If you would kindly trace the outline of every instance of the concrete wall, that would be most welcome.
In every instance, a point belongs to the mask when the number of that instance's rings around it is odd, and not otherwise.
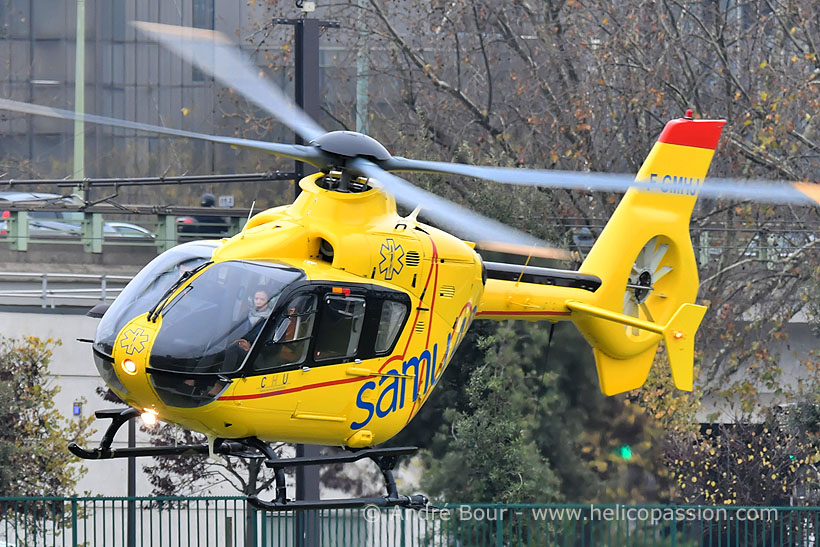
[[[61,345],[55,349],[50,369],[61,389],[55,400],[56,408],[69,419],[75,419],[72,415],[73,402],[85,399],[82,409],[82,416],[92,416],[95,410],[113,406],[94,393],[97,387],[105,387],[93,363],[90,343],[77,342],[78,338],[93,338],[99,320],[80,315],[2,312],[0,316],[0,334],[6,337],[35,336],[42,338],[52,338],[61,341]],[[127,496],[127,460],[85,461],[88,472],[78,485],[77,493],[88,491],[93,495]],[[137,473],[137,495],[146,495],[151,491],[143,473]],[[108,420],[98,423],[96,432],[89,442],[89,446],[96,446],[101,438]],[[124,426],[116,437],[115,447],[127,446],[127,432]]]
[[[782,371],[778,386],[784,390],[796,390],[800,382],[807,383],[815,379],[817,372],[806,368],[805,363],[818,348],[818,340],[811,327],[802,316],[803,321],[790,322],[786,330],[788,338],[770,345],[772,355],[778,359],[778,365]],[[717,422],[724,423],[732,422],[743,415],[738,405],[719,397],[714,396],[704,398],[697,418],[702,422],[712,421],[707,417],[718,414]],[[758,385],[757,400],[763,408],[787,402],[784,397],[765,386]],[[750,377],[742,367],[729,378],[729,382],[742,382]]]
[[[99,320],[76,314],[0,312],[0,334],[6,337],[35,336],[60,340],[62,344],[56,348],[49,368],[61,390],[55,399],[55,407],[68,419],[75,419],[72,414],[74,401],[85,399],[82,409],[82,416],[92,416],[96,410],[115,406],[96,395],[96,388],[105,386],[94,365],[90,343],[77,342],[78,338],[93,339]],[[86,461],[82,463],[88,471],[77,487],[77,494],[127,496],[127,459],[103,461]],[[141,470],[143,464],[152,465],[157,462],[152,458],[137,459],[137,496],[150,495],[151,487]],[[88,449],[98,445],[109,422],[104,420],[95,423],[97,430],[86,444]],[[114,448],[127,446],[127,427],[122,427],[115,439]],[[209,491],[215,495],[238,495],[234,489],[223,488]],[[137,430],[137,445],[146,445],[146,436]]]

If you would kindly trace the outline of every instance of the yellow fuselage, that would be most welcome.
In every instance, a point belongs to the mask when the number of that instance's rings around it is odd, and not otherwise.
[[[254,217],[243,232],[225,241],[213,254],[214,263],[236,260],[261,262],[271,260],[303,270],[310,281],[342,286],[362,284],[403,291],[410,297],[411,308],[391,355],[322,366],[303,366],[280,372],[233,377],[227,389],[215,401],[198,408],[179,408],[162,404],[145,372],[154,339],[162,327],[162,317],[151,323],[145,313],[132,320],[119,335],[138,329],[147,336],[143,352],[126,354],[127,344],[117,343],[114,348],[114,369],[128,393],[121,394],[127,403],[140,409],[152,409],[164,420],[220,438],[257,437],[261,439],[334,445],[366,446],[387,440],[403,428],[426,401],[474,317],[483,292],[482,262],[471,246],[450,235],[397,214],[393,199],[376,189],[350,195],[326,190],[315,185],[316,176],[301,181],[303,192],[293,205],[266,211]],[[335,251],[330,262],[319,253],[320,240],[328,241]],[[136,374],[124,374],[120,365],[126,358],[136,363]]]

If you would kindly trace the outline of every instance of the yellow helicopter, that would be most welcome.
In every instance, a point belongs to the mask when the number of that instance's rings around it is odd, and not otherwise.
[[[691,113],[666,125],[635,179],[430,162],[394,157],[374,139],[354,132],[326,132],[273,88],[265,84],[218,33],[138,22],[139,28],[278,116],[309,144],[301,146],[198,134],[0,99],[0,108],[182,136],[262,150],[308,162],[320,171],[299,181],[302,192],[293,204],[260,212],[232,239],[186,243],[159,255],[136,276],[102,317],[93,344],[94,360],[103,379],[130,408],[99,411],[96,416],[113,420],[99,447],[90,450],[71,444],[73,454],[87,459],[203,453],[264,458],[277,474],[276,496],[270,501],[251,499],[259,507],[271,510],[354,506],[363,504],[424,506],[424,496],[399,496],[391,471],[397,457],[415,448],[375,448],[401,431],[423,407],[474,319],[573,322],[593,348],[601,389],[609,396],[642,386],[663,340],[677,388],[692,390],[694,338],[706,309],[695,304],[698,276],[688,223],[699,192],[731,194],[732,186],[703,183],[725,122],[693,119]],[[479,240],[543,250],[544,244],[418,189],[391,173],[404,171],[464,175],[507,183],[623,190],[626,194],[578,271],[484,262],[474,244],[418,221],[418,210],[405,217],[397,213],[396,198],[446,225],[454,218]],[[374,459],[384,474],[387,493],[383,497],[334,500],[291,501],[287,498],[282,467],[355,460]],[[123,424],[139,415],[181,425],[209,436],[207,445],[111,449],[112,437]],[[347,447],[351,451],[343,456],[278,460],[267,442],[271,440]],[[779,201],[814,201],[811,185],[778,187]]]

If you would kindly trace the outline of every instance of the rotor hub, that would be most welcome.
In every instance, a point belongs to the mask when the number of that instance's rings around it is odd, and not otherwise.
[[[639,286],[634,288],[634,295],[638,304],[641,304],[645,302],[652,290],[652,273],[644,269],[639,275],[635,284]]]
[[[371,158],[379,161],[383,161],[391,158],[391,155],[383,145],[371,137],[358,132],[348,131],[334,131],[325,134],[311,141],[310,144],[314,145],[324,152],[345,159],[349,158],[362,157]]]

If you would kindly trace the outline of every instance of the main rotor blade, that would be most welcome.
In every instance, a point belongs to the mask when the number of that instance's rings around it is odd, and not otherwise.
[[[464,176],[507,184],[608,192],[624,192],[633,187],[653,191],[680,193],[697,190],[700,197],[723,199],[749,200],[777,204],[814,205],[820,204],[820,185],[811,183],[719,178],[708,178],[703,181],[691,179],[678,180],[672,177],[664,177],[636,181],[633,175],[577,172],[554,170],[538,170],[518,168],[504,168],[485,166],[473,166],[464,164],[417,160],[395,156],[378,164],[381,168],[388,171],[405,172],[421,172]]]
[[[237,46],[223,34],[211,30],[135,21],[134,25],[147,36],[161,43],[181,57],[216,79],[227,87],[234,89],[279,120],[308,142],[327,132],[297,106],[274,85],[262,78],[261,70],[237,52]]]
[[[415,186],[409,182],[385,171],[369,160],[359,157],[348,162],[347,167],[379,182],[403,205],[411,209],[421,205],[423,215],[433,220],[441,227],[456,234],[460,234],[473,240],[480,246],[485,243],[485,247],[495,250],[507,249],[517,254],[531,252],[535,255],[556,258],[569,258],[569,252],[554,247],[534,237],[479,214]]]
[[[321,150],[313,146],[274,143],[230,137],[217,136],[194,132],[163,127],[91,114],[83,114],[57,108],[20,102],[8,99],[0,98],[0,110],[6,110],[68,120],[78,120],[103,125],[161,134],[207,141],[262,151],[306,162],[320,169],[324,169],[327,163]]]

